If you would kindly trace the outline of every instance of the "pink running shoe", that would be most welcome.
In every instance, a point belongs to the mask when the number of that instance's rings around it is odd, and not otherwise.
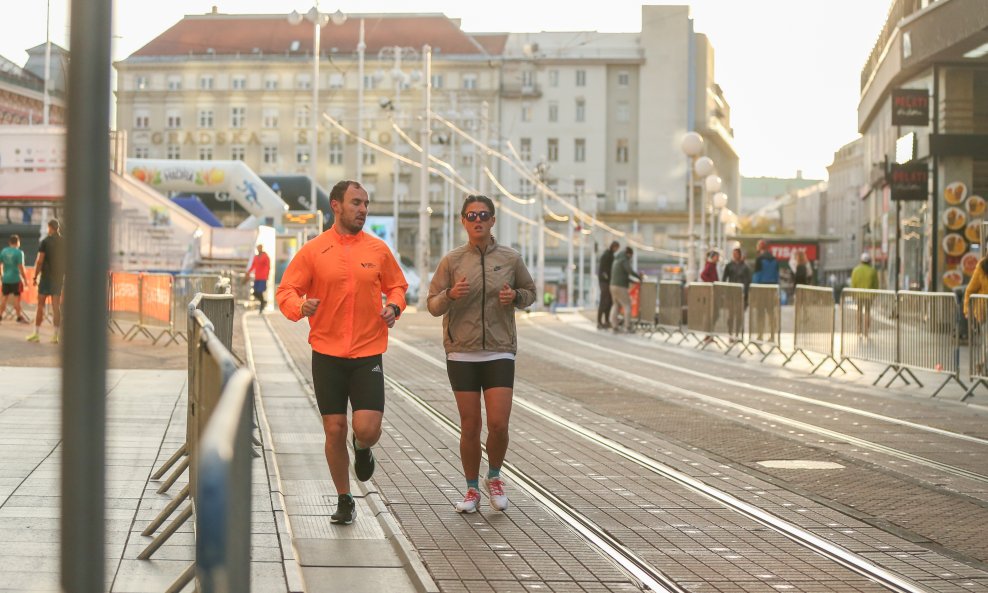
[[[490,505],[494,511],[505,511],[508,507],[508,498],[504,491],[504,481],[499,477],[493,478],[484,478],[483,482],[489,496]]]
[[[475,488],[469,488],[466,493],[463,501],[459,502],[455,505],[457,512],[462,513],[472,513],[477,511],[481,497],[480,493]]]

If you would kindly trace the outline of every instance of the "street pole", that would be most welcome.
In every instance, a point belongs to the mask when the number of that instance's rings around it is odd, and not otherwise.
[[[545,242],[544,238],[545,230],[544,201],[544,193],[543,188],[545,177],[545,169],[547,165],[543,159],[538,166],[538,176],[539,184],[537,188],[536,219],[538,224],[537,231],[537,257],[536,268],[537,278],[536,280],[537,302],[541,303],[540,307],[544,307],[544,303],[543,296],[545,292]]]
[[[686,281],[691,282],[696,281],[695,243],[694,234],[694,216],[695,203],[694,170],[695,156],[689,156],[688,173],[688,227]]]
[[[397,254],[399,251],[399,238],[400,222],[399,199],[398,190],[399,192],[400,167],[398,159],[394,157],[393,162],[393,205],[394,233],[394,249]],[[403,82],[401,68],[401,60],[402,48],[399,46],[394,46],[394,71],[391,73],[395,84],[395,102],[393,105],[393,113],[397,113],[399,119],[401,113],[400,108],[401,88]],[[394,133],[393,148],[397,155],[398,143],[398,135]]]
[[[567,262],[567,273],[566,277],[567,285],[567,305],[572,307],[575,303],[574,298],[574,245],[574,229],[575,223],[574,216],[570,214],[567,221],[568,239]]]
[[[424,108],[421,141],[422,146],[418,237],[417,264],[421,285],[418,295],[418,307],[424,311],[427,303],[427,290],[430,253],[429,188],[429,158],[431,137],[431,73],[432,51],[430,45],[424,45],[422,53],[424,64]]]
[[[358,79],[357,102],[357,134],[362,136],[363,132],[364,81],[365,51],[366,47],[365,42],[365,34],[364,19],[360,19],[359,38],[357,47],[358,57]],[[356,181],[362,183],[363,160],[363,143],[357,142]],[[396,238],[396,248],[397,246],[397,236]]]
[[[577,235],[579,243],[579,251],[578,268],[579,272],[578,281],[578,306],[582,308],[585,306],[586,299],[585,286],[584,259],[584,252],[585,244],[583,237],[582,226],[577,229]]]

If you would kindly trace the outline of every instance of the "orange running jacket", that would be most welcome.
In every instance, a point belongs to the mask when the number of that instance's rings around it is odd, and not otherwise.
[[[276,293],[276,300],[281,311],[291,321],[301,320],[301,306],[306,298],[317,298],[321,301],[314,315],[309,318],[309,343],[314,351],[327,355],[344,358],[357,358],[381,354],[387,350],[388,327],[380,315],[384,305],[380,296],[386,295],[386,303],[392,303],[404,311],[406,305],[404,296],[408,285],[400,268],[386,243],[365,231],[352,236],[339,234],[335,228],[331,228],[303,246],[288,265]]]

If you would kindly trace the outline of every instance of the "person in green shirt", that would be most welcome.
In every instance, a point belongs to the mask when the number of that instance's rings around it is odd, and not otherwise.
[[[23,284],[27,279],[27,274],[24,265],[24,255],[20,248],[20,240],[18,235],[14,234],[8,238],[8,246],[0,251],[0,284],[2,284],[2,297],[0,297],[0,322],[6,310],[8,301],[12,298],[17,321],[21,323],[29,323],[21,308],[20,301],[20,296],[23,289]]]
[[[871,253],[863,252],[860,258],[860,263],[852,271],[850,288],[855,289],[866,289],[875,290],[879,289],[878,273],[872,265]],[[857,325],[858,335],[868,339],[871,321],[871,308],[873,295],[869,294],[857,295]]]

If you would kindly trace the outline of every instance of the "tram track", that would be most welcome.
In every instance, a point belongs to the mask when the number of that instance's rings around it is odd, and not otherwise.
[[[564,418],[516,394],[512,402],[530,413],[642,468],[721,505],[783,536],[802,547],[822,556],[891,591],[916,593],[932,591],[905,576],[880,566],[868,559],[752,504],[746,502],[723,490],[714,487],[596,432]],[[505,462],[505,467],[512,481],[597,548],[644,588],[656,591],[685,591],[660,570],[652,566],[584,514],[567,504],[516,465]],[[425,413],[452,435],[459,435],[458,423],[430,404],[399,381],[386,375],[388,385]],[[392,336],[390,343],[438,368],[445,370],[445,363]]]

